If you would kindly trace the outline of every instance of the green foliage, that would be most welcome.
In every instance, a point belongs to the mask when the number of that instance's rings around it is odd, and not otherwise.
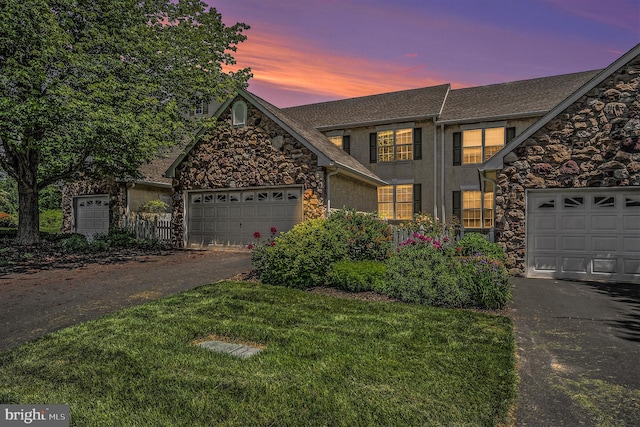
[[[460,256],[462,248],[453,246],[450,242],[441,242],[430,237],[418,236],[403,243],[398,252],[388,261],[386,294],[406,301],[446,307],[472,307],[492,309],[502,308],[511,298],[510,277],[502,261],[494,257],[499,254],[489,242],[481,243],[474,237],[470,237],[468,242],[475,242],[474,247],[490,248],[494,250],[493,257],[484,255]]]
[[[5,212],[0,212],[0,228],[15,228],[16,224],[15,220],[13,216]]]
[[[17,184],[15,180],[9,177],[4,176],[0,176],[0,210],[11,215],[16,215],[18,210],[18,195]]]
[[[154,214],[158,214],[168,212],[169,208],[168,204],[163,201],[158,199],[153,199],[155,200],[150,200],[141,205],[139,212],[143,213]]]
[[[136,246],[139,242],[135,234],[132,230],[125,228],[118,227],[114,227],[109,230],[106,234],[102,234],[95,236],[94,242],[104,242],[107,247],[119,248],[123,248],[132,247]]]
[[[336,288],[352,292],[370,291],[383,292],[385,288],[386,278],[386,264],[380,261],[359,261],[343,260],[335,263],[329,268],[326,285]]]
[[[43,211],[40,215],[40,231],[45,232],[55,233],[60,231],[62,224],[62,211],[58,209],[59,210],[49,210]]]
[[[71,253],[82,253],[90,251],[90,245],[87,240],[85,236],[80,234],[71,234],[61,239],[60,244],[64,252]]]
[[[347,258],[348,254],[348,249],[345,230],[338,227],[338,223],[334,222],[330,223],[324,219],[317,219],[302,222],[289,231],[276,238],[273,245],[265,244],[258,245],[252,252],[252,261],[261,278],[264,283],[303,289],[323,285],[330,265],[337,261]]]
[[[369,213],[357,212],[353,209],[345,209],[347,208],[331,212],[327,220],[328,227],[339,228],[346,230],[346,242],[348,246],[348,257],[352,260],[385,260],[391,255],[393,249],[391,229],[387,223],[374,214]]]
[[[458,241],[456,246],[460,248],[460,254],[464,256],[484,255],[486,257],[504,262],[506,261],[506,256],[503,248],[498,244],[489,242],[482,234],[476,233],[466,233],[463,239]]]
[[[22,205],[20,232],[26,240],[35,238],[34,221],[38,209],[37,202],[26,197],[56,182],[94,175],[137,176],[140,165],[154,158],[163,148],[177,144],[189,137],[204,122],[190,119],[186,113],[198,102],[222,101],[239,88],[245,87],[251,72],[247,69],[226,73],[221,66],[234,66],[233,51],[247,37],[242,33],[249,27],[243,24],[225,25],[216,10],[199,1],[185,0],[139,1],[135,0],[76,2],[53,2],[46,0],[5,0],[0,9],[0,150],[0,168],[17,181],[20,196],[30,201]]]

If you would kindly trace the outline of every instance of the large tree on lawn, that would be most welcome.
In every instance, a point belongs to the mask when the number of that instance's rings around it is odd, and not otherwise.
[[[150,160],[164,147],[182,142],[197,125],[184,114],[201,101],[221,100],[245,85],[250,74],[248,69],[224,73],[222,67],[235,64],[232,54],[245,37],[242,32],[249,27],[243,24],[225,26],[216,10],[199,1],[187,0],[3,0],[0,4],[0,168],[18,182],[19,204],[18,244],[33,244],[39,240],[38,191],[53,182],[106,173],[116,177],[135,176],[141,164]]]

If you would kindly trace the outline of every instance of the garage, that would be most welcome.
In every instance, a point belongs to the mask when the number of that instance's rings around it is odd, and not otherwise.
[[[606,188],[541,191],[527,191],[526,268],[528,277],[612,281],[640,283],[640,190],[636,189]]]
[[[109,232],[109,199],[108,195],[92,195],[90,196],[80,196],[74,198],[75,222],[75,232],[86,236],[90,239],[97,234]]]
[[[287,231],[303,220],[303,190],[301,186],[283,187],[194,191],[187,193],[187,246],[192,247],[233,246],[243,246],[256,241],[254,234],[259,232],[263,240],[269,236],[273,226],[279,232]]]

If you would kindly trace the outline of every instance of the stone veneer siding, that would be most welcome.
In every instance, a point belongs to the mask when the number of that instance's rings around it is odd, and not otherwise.
[[[174,244],[180,247],[184,245],[185,237],[184,225],[185,221],[184,202],[185,191],[199,189],[227,189],[269,186],[304,185],[303,207],[304,219],[320,218],[326,216],[326,205],[324,199],[324,169],[317,166],[317,156],[304,146],[275,122],[252,105],[247,103],[247,126],[234,128],[231,124],[231,108],[227,109],[219,119],[217,128],[210,133],[202,135],[200,142],[194,147],[177,167],[173,184],[174,189],[172,226]]]
[[[109,195],[109,210],[110,214],[109,221],[109,227],[111,228],[119,226],[123,217],[125,216],[127,208],[127,199],[126,184],[112,179],[105,179],[99,181],[85,180],[68,183],[63,186],[62,193],[62,210],[63,214],[62,229],[62,233],[69,233],[73,231],[73,198],[78,196],[93,195],[100,195],[104,194]]]
[[[523,275],[525,267],[525,189],[640,186],[640,58],[638,56],[561,113],[504,157],[504,168],[497,176],[496,205],[496,241],[504,247],[507,253],[507,263],[512,274]]]

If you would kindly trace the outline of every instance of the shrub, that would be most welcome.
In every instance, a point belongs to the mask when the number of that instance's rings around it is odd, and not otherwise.
[[[483,255],[492,259],[501,261],[504,263],[506,260],[506,256],[502,247],[498,244],[489,242],[484,236],[478,233],[467,233],[463,238],[457,242],[457,246],[459,248],[460,255],[465,256]]]
[[[327,277],[327,284],[328,286],[352,292],[371,291],[384,292],[386,277],[386,265],[380,261],[359,261],[343,260],[335,263],[330,267]]]
[[[335,224],[328,224],[326,219],[317,219],[315,220],[308,220],[297,225],[292,229],[276,238],[273,245],[265,244],[258,244],[254,249],[252,255],[252,262],[264,283],[304,289],[324,284],[329,266],[335,262],[347,258],[347,247],[344,230],[339,229]]]
[[[118,247],[123,248],[135,246],[137,245],[138,241],[135,234],[132,230],[125,228],[118,227],[114,227],[109,230],[106,234],[100,234],[95,237],[94,241],[101,241],[106,243],[107,247]]]
[[[0,228],[15,228],[16,224],[13,216],[9,214],[4,212],[0,212]]]
[[[169,211],[169,205],[163,201],[158,199],[153,199],[155,200],[150,200],[146,202],[140,206],[139,212],[146,213],[155,214],[164,213]]]
[[[390,296],[404,301],[446,307],[464,307],[470,305],[470,293],[464,277],[458,274],[459,266],[457,257],[448,256],[448,252],[430,242],[422,241],[406,245],[390,258],[387,264],[387,282],[385,288],[385,293]]]
[[[40,213],[40,223],[39,221],[40,230],[46,232],[59,232],[61,228],[62,224],[62,210],[46,210]]]
[[[331,227],[336,227],[346,231],[346,240],[349,259],[356,261],[361,260],[386,260],[393,252],[392,234],[391,229],[387,223],[374,214],[369,213],[357,212],[355,210],[343,208],[332,212],[327,219],[327,225]]]
[[[507,270],[502,262],[482,255],[478,256],[462,257],[460,260],[461,271],[470,285],[471,292],[472,306],[493,309],[498,309],[504,307],[507,302],[511,300],[512,292],[510,281],[510,277]]]
[[[60,244],[64,252],[71,253],[75,253],[86,252],[91,248],[85,236],[80,234],[70,234],[60,240]]]

